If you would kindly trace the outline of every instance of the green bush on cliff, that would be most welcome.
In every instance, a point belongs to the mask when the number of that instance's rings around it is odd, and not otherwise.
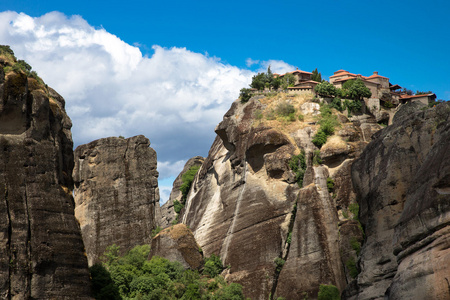
[[[302,152],[298,155],[292,157],[289,162],[289,166],[290,168],[294,173],[296,177],[296,181],[300,188],[301,187],[303,186],[303,179],[306,168],[306,166],[305,153],[303,149]]]
[[[331,106],[327,105],[323,105],[320,109],[321,114],[318,123],[320,126],[317,132],[312,141],[314,145],[320,148],[326,143],[328,136],[333,135],[336,127],[340,124],[337,118],[337,116],[332,114]]]
[[[223,264],[220,258],[214,254],[213,253],[210,257],[205,259],[205,263],[204,267],[203,274],[208,275],[213,278],[220,274],[223,270],[224,269]]]
[[[118,246],[113,245],[105,251],[103,264],[94,265],[90,269],[93,286],[93,294],[96,299],[208,299],[222,300],[229,299],[243,300],[242,286],[235,284],[227,284],[223,278],[219,276],[213,279],[205,273],[202,277],[197,271],[185,270],[179,262],[171,262],[167,259],[155,256],[148,260],[150,249],[149,245],[137,246],[121,257]],[[219,257],[214,257],[209,259],[216,273],[218,264],[223,268]]]
[[[327,285],[321,284],[319,287],[318,300],[340,300],[340,294],[339,290],[336,286],[332,285]]]
[[[183,204],[184,205],[187,198],[187,195],[191,187],[193,181],[200,167],[201,166],[197,165],[195,166],[191,166],[188,171],[185,172],[182,176],[182,180],[183,184],[181,185],[180,190],[182,193],[181,204]]]

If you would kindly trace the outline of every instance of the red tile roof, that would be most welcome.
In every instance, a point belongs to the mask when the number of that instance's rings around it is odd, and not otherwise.
[[[389,79],[389,78],[382,76],[381,76],[377,74],[374,74],[370,76],[365,78],[369,79],[370,78],[371,79],[380,77],[378,78],[384,78]]]
[[[351,73],[347,71],[342,70],[341,72],[337,71],[339,72],[335,72],[335,75],[330,76],[330,78],[335,77],[346,75],[351,76],[356,76],[356,74]]]
[[[285,74],[280,75],[280,77],[281,77],[289,73],[291,74],[300,73],[307,74],[311,74],[312,76],[312,73],[310,72],[308,72],[300,70],[296,70],[294,71],[285,73]]]
[[[408,99],[414,98],[427,97],[435,97],[437,96],[433,93],[431,94],[414,95],[408,95],[406,94],[400,95],[400,98],[405,100]]]

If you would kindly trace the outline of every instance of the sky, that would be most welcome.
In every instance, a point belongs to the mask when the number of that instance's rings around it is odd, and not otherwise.
[[[309,71],[317,68],[325,79],[341,68],[367,77],[377,70],[381,76],[390,77],[390,82],[415,91],[433,91],[439,99],[450,100],[450,26],[447,21],[450,11],[450,0],[415,1],[356,1],[352,0],[294,1],[195,1],[53,1],[14,0],[0,2],[0,44],[10,45],[18,58],[26,60],[47,84],[52,87],[65,98],[67,111],[73,122],[72,133],[75,147],[99,138],[114,136],[129,137],[142,134],[149,138],[158,156],[159,183],[162,203],[168,198],[173,181],[189,158],[197,155],[206,156],[215,136],[214,129],[239,94],[240,88],[248,86],[253,75],[266,69],[270,65],[273,72],[282,73],[299,69]]]

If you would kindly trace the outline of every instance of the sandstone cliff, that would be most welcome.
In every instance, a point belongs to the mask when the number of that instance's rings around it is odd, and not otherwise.
[[[266,299],[270,296],[296,299],[305,297],[316,298],[320,284],[333,284],[343,291],[349,277],[340,249],[346,249],[350,236],[339,233],[341,225],[347,226],[346,234],[355,235],[358,240],[362,240],[357,223],[342,214],[355,199],[351,181],[350,170],[351,163],[359,154],[373,133],[380,128],[372,118],[356,117],[352,123],[344,115],[339,115],[341,129],[321,149],[325,164],[313,164],[318,149],[310,142],[318,127],[315,116],[319,114],[319,105],[303,97],[287,98],[258,96],[243,104],[236,100],[216,129],[217,136],[204,163],[198,173],[189,193],[181,220],[193,230],[195,237],[207,257],[213,253],[220,255],[225,265],[230,267],[227,279],[243,285],[245,294],[253,299]],[[285,101],[304,113],[305,121],[266,118],[260,116],[271,114],[274,106],[285,105]],[[302,189],[297,185],[295,176],[289,166],[290,159],[304,150],[306,154],[306,170]],[[327,178],[333,178],[335,182],[334,193],[328,193]],[[344,254],[357,257],[353,252]]]
[[[180,188],[183,183],[182,181],[182,177],[191,167],[196,166],[200,166],[204,162],[204,158],[200,156],[196,156],[188,160],[185,165],[183,169],[174,181],[172,189],[170,196],[168,200],[165,204],[161,206],[161,214],[162,216],[159,227],[166,228],[172,224],[175,220],[177,215],[174,209],[174,200],[181,201],[182,195]]]
[[[377,134],[376,139],[369,144],[361,156],[352,166],[352,174],[361,208],[360,219],[365,229],[366,237],[359,263],[361,273],[345,293],[346,299],[450,299],[450,277],[450,104],[442,104],[429,110],[417,103],[407,105],[395,115],[393,124]]]
[[[74,193],[75,197],[75,215],[80,223],[83,239],[86,249],[89,265],[98,262],[108,246],[114,244],[119,245],[122,253],[137,245],[150,244],[152,229],[156,228],[160,216],[157,163],[155,151],[149,147],[150,143],[148,139],[142,135],[126,139],[113,137],[100,139],[76,148],[75,153],[75,166],[73,174],[75,185]]]
[[[16,63],[12,52],[2,52],[0,59],[0,211],[1,216],[0,231],[2,232],[0,240],[0,299],[90,299],[90,290],[89,273],[79,226],[74,216],[74,201],[71,194],[73,183],[71,175],[73,166],[72,143],[70,128],[72,124],[65,111],[65,100],[53,90],[45,86],[39,77],[27,77],[26,70],[13,69]]]

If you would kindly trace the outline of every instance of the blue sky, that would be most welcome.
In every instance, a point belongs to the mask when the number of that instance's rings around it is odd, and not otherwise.
[[[151,140],[153,148],[157,150],[163,198],[166,198],[173,179],[181,169],[185,161],[195,155],[206,156],[214,137],[214,128],[238,94],[240,88],[246,86],[254,72],[266,69],[269,63],[275,71],[284,72],[297,67],[308,72],[317,67],[325,79],[339,69],[370,76],[374,70],[389,78],[391,82],[413,90],[432,90],[441,99],[450,99],[450,60],[447,53],[450,46],[449,1],[350,1],[346,0],[302,1],[84,1],[26,1],[16,0],[0,2],[0,44],[10,44],[17,56],[29,62],[50,86],[54,87],[67,101],[66,107],[74,123],[73,136],[76,145],[107,136],[144,134]]]

